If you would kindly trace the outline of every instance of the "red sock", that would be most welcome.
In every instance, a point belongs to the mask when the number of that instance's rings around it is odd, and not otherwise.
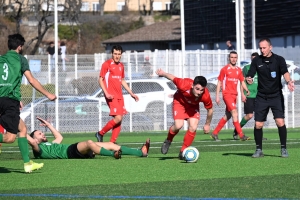
[[[2,125],[0,125],[0,134],[4,134],[6,131]]]
[[[227,121],[222,117],[217,126],[213,132],[213,134],[216,134],[217,135],[226,123]]]
[[[111,120],[103,127],[101,131],[99,131],[99,134],[103,135],[113,128],[116,124],[113,119]]]
[[[235,122],[233,122],[233,124],[236,130],[239,135],[239,137],[243,137],[244,135],[242,132],[242,130],[239,122],[237,121]]]
[[[120,124],[116,124],[113,128],[112,131],[112,135],[110,139],[110,142],[114,142],[112,143],[116,142],[117,139],[119,134],[120,134],[121,128],[121,123],[118,123]]]
[[[195,132],[191,132],[188,130],[185,135],[184,137],[183,144],[180,151],[182,152],[183,150],[192,144],[196,134],[196,130]]]
[[[168,136],[167,135],[167,140],[171,141],[172,143],[174,136],[175,138],[175,134],[176,136],[179,131],[179,129],[177,132],[173,132],[172,129],[173,126],[172,125],[169,129]]]

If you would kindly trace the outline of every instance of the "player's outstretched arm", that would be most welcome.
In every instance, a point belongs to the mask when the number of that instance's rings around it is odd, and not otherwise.
[[[128,85],[125,79],[122,79],[122,85],[127,91],[131,96],[131,97],[135,99],[136,102],[139,101],[139,97],[132,92],[132,91]]]
[[[60,144],[62,142],[63,138],[63,137],[60,132],[59,132],[47,121],[39,117],[36,118],[42,123],[39,125],[49,128],[53,135],[55,139],[51,142],[54,143]]]
[[[28,70],[24,72],[24,74],[28,81],[33,87],[44,95],[50,100],[52,101],[56,99],[57,98],[56,95],[49,92],[42,86],[38,80],[33,77],[32,73]]]
[[[165,72],[161,69],[157,69],[159,70],[156,70],[156,74],[161,77],[164,77],[172,81],[174,81],[172,80],[176,77],[173,75]]]

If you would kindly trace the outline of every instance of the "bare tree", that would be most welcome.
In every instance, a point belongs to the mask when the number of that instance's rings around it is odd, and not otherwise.
[[[34,4],[31,7],[34,12],[34,17],[37,22],[37,35],[32,38],[26,45],[27,49],[30,45],[34,45],[31,51],[30,50],[30,54],[35,54],[43,40],[44,37],[48,30],[53,26],[54,22],[54,16],[53,18],[54,12],[54,2],[51,0],[39,1],[41,0],[32,0],[30,1]],[[58,8],[56,9],[60,10],[59,15],[59,21],[63,21],[64,20],[69,21],[69,23],[76,23],[78,19],[78,16],[80,12],[80,9],[82,5],[82,1],[80,0],[65,0],[64,2],[62,1],[58,2]]]
[[[153,16],[151,15],[153,15],[153,4],[154,0],[149,0],[150,6],[149,15]]]
[[[107,0],[99,0],[100,11],[100,15],[103,16],[104,14],[104,8],[106,1]]]

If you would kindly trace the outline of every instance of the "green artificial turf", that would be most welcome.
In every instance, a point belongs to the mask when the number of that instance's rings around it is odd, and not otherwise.
[[[119,144],[139,149],[147,137],[151,137],[151,146],[148,158],[144,158],[129,156],[124,156],[119,161],[111,157],[98,156],[94,159],[88,160],[35,160],[45,164],[43,168],[30,174],[23,173],[23,166],[16,142],[12,144],[3,144],[2,149],[0,171],[0,199],[18,200],[23,199],[142,199],[171,199],[226,198],[253,199],[257,198],[272,199],[300,199],[300,168],[299,129],[288,129],[288,143],[289,158],[280,158],[280,144],[277,129],[264,129],[264,137],[268,138],[263,144],[264,158],[255,159],[251,157],[255,150],[255,144],[253,139],[249,141],[232,141],[232,130],[222,130],[219,136],[222,142],[215,142],[208,136],[199,131],[193,144],[200,152],[200,157],[197,163],[186,163],[178,159],[178,155],[181,145],[184,132],[180,132],[175,138],[167,155],[162,155],[159,148],[166,137],[167,131],[155,132],[121,133],[118,140]],[[64,143],[73,143],[90,139],[94,140],[94,133],[88,134],[64,134]],[[253,130],[245,129],[246,135],[253,136]],[[103,140],[109,140],[111,134],[107,134]]]

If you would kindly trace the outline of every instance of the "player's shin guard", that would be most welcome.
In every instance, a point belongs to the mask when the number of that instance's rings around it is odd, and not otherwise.
[[[191,132],[188,130],[185,135],[184,137],[183,144],[180,151],[182,152],[183,150],[192,144],[196,134],[196,130],[195,132]]]

